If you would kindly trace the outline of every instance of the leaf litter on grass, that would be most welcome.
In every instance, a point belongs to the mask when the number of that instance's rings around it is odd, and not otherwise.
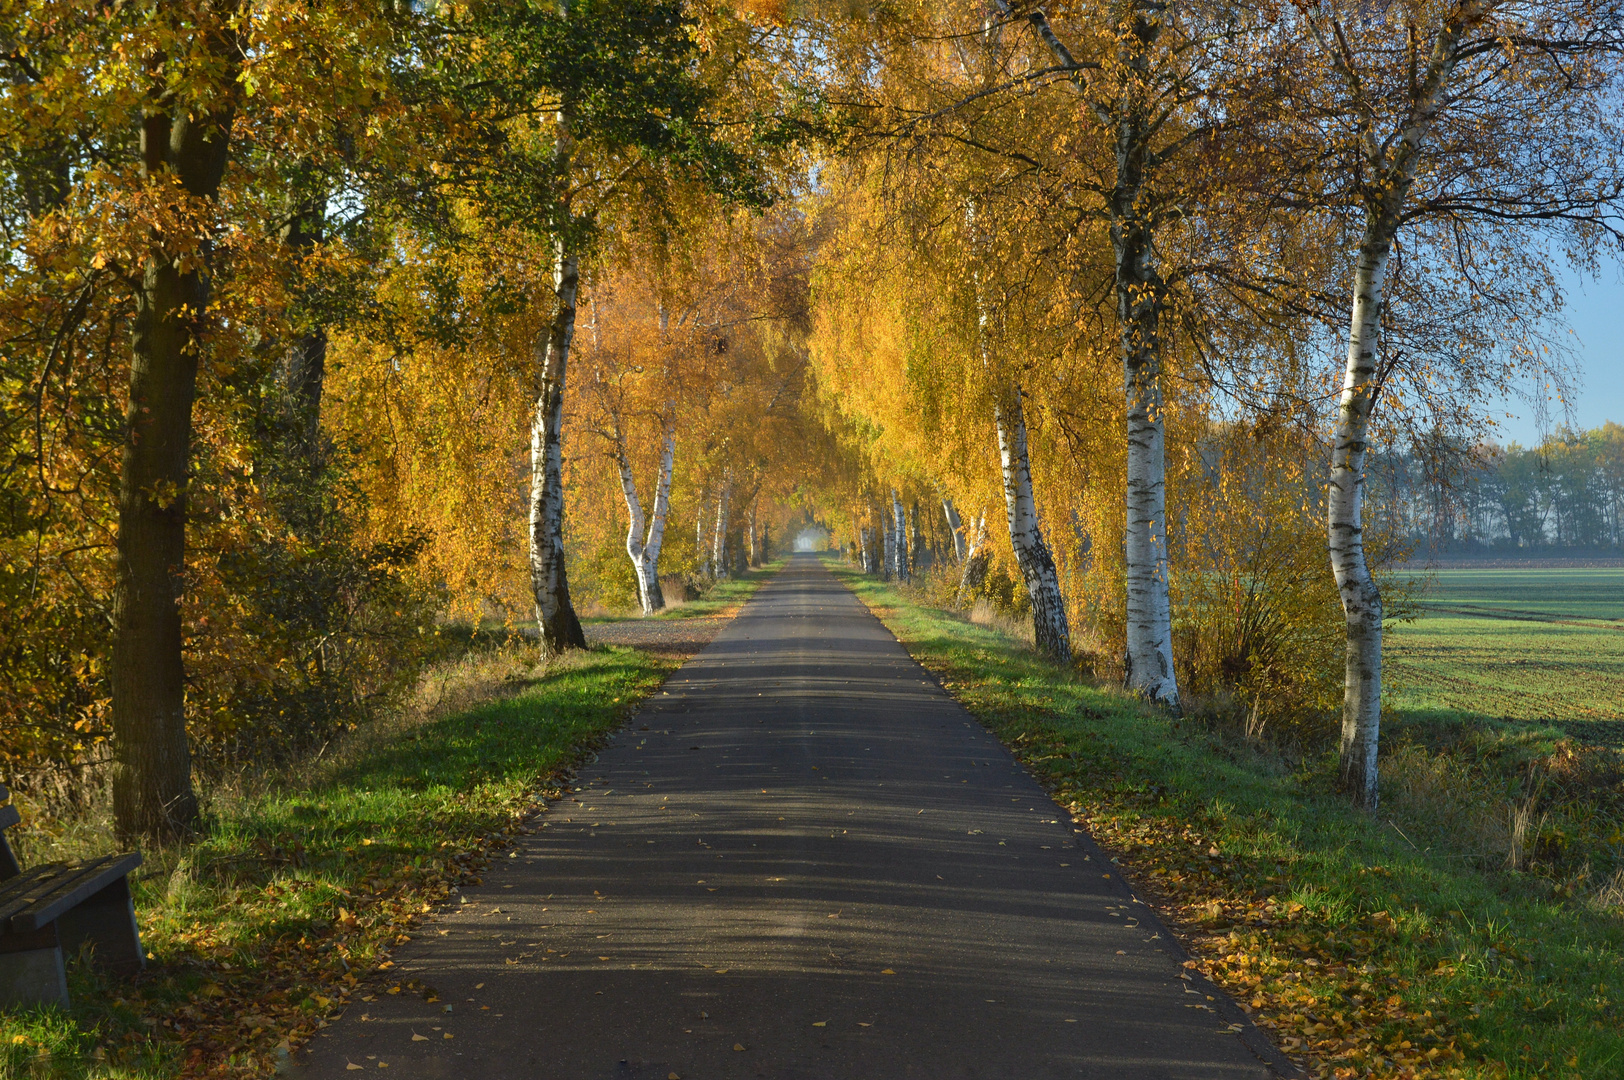
[[[1619,919],[1548,905],[1512,879],[1499,881],[1399,846],[1398,838],[1329,794],[1328,770],[1286,771],[1218,748],[1130,700],[1048,667],[1027,650],[960,621],[911,604],[893,590],[848,573],[846,581],[927,668],[1019,756],[1123,868],[1186,946],[1192,966],[1225,990],[1298,1063],[1322,1080],[1546,1077],[1556,1080],[1591,1080],[1621,1051],[1616,1004],[1624,983]],[[1558,942],[1584,925],[1594,938]],[[1025,692],[1026,682],[1049,685],[1042,697]]]

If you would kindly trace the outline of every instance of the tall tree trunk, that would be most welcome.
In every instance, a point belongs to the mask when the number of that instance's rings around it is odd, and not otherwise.
[[[1368,127],[1363,131],[1365,223],[1355,274],[1347,356],[1332,450],[1327,505],[1328,548],[1344,611],[1346,631],[1344,704],[1339,769],[1341,781],[1357,805],[1373,813],[1378,807],[1378,759],[1381,683],[1382,600],[1365,555],[1362,538],[1362,514],[1370,419],[1381,384],[1377,360],[1386,271],[1422,146],[1447,98],[1447,87],[1458,60],[1458,45],[1467,31],[1481,22],[1488,7],[1486,0],[1470,0],[1450,8],[1425,66],[1412,81],[1412,103],[1406,124],[1386,143]],[[1308,23],[1321,49],[1338,70],[1351,97],[1362,103],[1364,92],[1356,75],[1345,66],[1334,29],[1311,16]]]
[[[1377,756],[1379,738],[1383,609],[1379,588],[1370,573],[1362,543],[1362,507],[1365,481],[1364,464],[1377,375],[1377,340],[1386,269],[1391,249],[1391,237],[1383,238],[1372,230],[1366,234],[1356,271],[1348,353],[1332,452],[1328,493],[1328,542],[1331,562],[1344,610],[1346,632],[1343,720],[1340,751],[1340,779],[1357,804],[1373,812],[1378,807]]]
[[[910,580],[910,554],[905,510],[897,490],[893,489],[891,494],[893,522],[895,533],[895,563],[893,569],[894,575],[898,581],[906,583]]]
[[[1162,27],[1163,6],[1150,0],[1129,0],[1117,33],[1120,85],[1110,87],[1109,104],[1087,103],[1091,112],[1114,128],[1116,176],[1109,202],[1110,231],[1114,248],[1119,331],[1124,368],[1127,415],[1127,525],[1126,548],[1127,631],[1127,686],[1146,697],[1176,711],[1180,705],[1172,658],[1170,597],[1168,593],[1163,402],[1160,381],[1160,316],[1166,305],[1166,285],[1158,272],[1153,233],[1155,221],[1146,215],[1150,141],[1155,131],[1151,58]],[[1075,70],[1068,84],[1087,101],[1087,87],[1081,69],[1039,9],[1025,16],[1042,43],[1059,62]],[[996,0],[1002,11],[1011,10],[1005,0]]]
[[[701,486],[696,507],[696,572],[702,577],[710,577],[709,546],[706,542],[707,530],[708,494],[705,488]]]
[[[637,492],[629,455],[618,416],[613,418],[616,457],[629,519],[626,549],[634,568],[641,610],[647,616],[665,607],[658,572],[658,560],[669,504],[669,494],[674,462],[674,434],[669,424],[663,433],[662,449],[653,505],[645,528],[644,512]]]
[[[558,220],[555,224],[553,316],[543,348],[531,432],[531,468],[529,550],[532,589],[536,607],[542,659],[546,659],[572,648],[585,648],[584,635],[569,593],[563,535],[565,511],[562,477],[562,429],[568,368],[576,325],[580,271],[578,254],[570,237],[576,224],[567,189],[574,154],[574,106],[567,100],[558,106],[553,165],[560,186],[552,209]],[[569,16],[571,0],[556,0],[559,14]]]
[[[545,344],[531,433],[531,467],[529,550],[531,577],[543,659],[572,648],[585,648],[585,638],[569,594],[563,538],[564,503],[561,434],[566,376],[575,327],[579,274],[578,257],[560,241],[556,246],[555,263],[556,308]]]
[[[195,251],[154,230],[135,289],[129,400],[121,462],[113,601],[112,722],[114,737],[113,795],[116,830],[123,840],[187,835],[198,819],[185,717],[185,676],[180,602],[183,588],[192,417],[204,314],[208,307],[210,243]],[[150,188],[161,189],[174,179],[191,201],[212,201],[217,196],[228,161],[239,48],[232,34],[218,28],[208,35],[207,49],[225,69],[217,102],[209,109],[174,102],[166,89],[158,89],[140,127],[141,173]]]
[[[924,571],[930,565],[927,532],[917,499],[913,502],[910,513],[912,540],[911,547],[911,570],[916,574]]]
[[[645,615],[665,608],[663,593],[660,585],[659,560],[665,529],[669,515],[669,499],[674,469],[674,404],[668,411],[654,501],[647,533],[643,545],[640,590],[647,583],[643,602]]]
[[[320,427],[320,414],[328,346],[327,328],[319,323],[308,323],[294,338],[285,359],[282,378],[293,448],[308,475],[315,476],[322,470],[325,456]],[[311,253],[324,239],[327,198],[324,194],[297,207],[282,233],[282,243],[302,257]]]
[[[962,520],[951,498],[944,495],[942,499],[943,511],[954,547],[955,561],[962,566],[966,557],[968,545]]]
[[[640,607],[644,614],[650,613],[650,587],[646,576],[645,549],[644,541],[646,525],[643,509],[636,489],[635,480],[623,434],[616,420],[614,451],[628,514],[628,526],[625,548],[633,567],[637,585]]]
[[[1061,662],[1070,662],[1069,626],[1055,564],[1044,539],[1036,513],[1020,388],[1016,387],[995,405],[995,417],[1002,467],[1006,507],[1012,545],[1032,606],[1035,642],[1039,651]]]
[[[1166,287],[1157,265],[1152,222],[1143,214],[1151,119],[1147,105],[1150,52],[1161,24],[1137,4],[1122,39],[1121,58],[1126,75],[1116,114],[1116,178],[1110,204],[1110,230],[1114,249],[1119,337],[1124,370],[1127,425],[1126,562],[1126,616],[1127,688],[1176,712],[1179,698],[1173,663],[1165,503],[1165,409],[1161,384],[1161,317],[1166,305]]]
[[[759,565],[757,550],[757,502],[752,500],[748,517],[747,546],[747,567],[754,567]]]
[[[728,577],[727,546],[728,507],[731,484],[730,469],[725,471],[719,494],[717,513],[713,538],[713,547],[711,559],[713,575],[719,579]]]
[[[879,512],[883,537],[883,568],[881,574],[882,579],[891,580],[895,574],[896,554],[896,540],[894,516],[882,507]]]
[[[985,513],[980,513],[968,540],[961,566],[961,578],[956,597],[956,603],[961,607],[967,604],[984,582],[988,569],[991,555]]]

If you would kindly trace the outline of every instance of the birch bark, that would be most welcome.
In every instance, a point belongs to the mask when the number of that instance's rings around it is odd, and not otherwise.
[[[891,494],[892,500],[892,517],[895,534],[893,573],[897,581],[907,583],[910,579],[910,554],[905,510],[897,490],[893,489]]]
[[[1370,419],[1381,384],[1378,360],[1380,324],[1388,264],[1414,177],[1420,150],[1447,98],[1447,85],[1456,66],[1461,35],[1482,19],[1487,4],[1479,2],[1457,6],[1442,24],[1423,72],[1415,79],[1412,104],[1406,122],[1390,141],[1379,139],[1368,118],[1377,114],[1363,99],[1362,83],[1349,66],[1330,29],[1311,16],[1309,22],[1321,50],[1331,59],[1362,117],[1361,148],[1369,178],[1364,187],[1364,228],[1355,271],[1347,353],[1334,433],[1327,494],[1328,549],[1345,616],[1345,681],[1339,769],[1341,781],[1359,807],[1374,813],[1378,806],[1378,757],[1382,671],[1383,604],[1363,547],[1362,518]]]
[[[708,492],[702,487],[699,493],[696,511],[696,536],[695,545],[697,564],[697,572],[703,577],[711,577],[709,546],[706,541],[706,524],[708,500]]]
[[[965,560],[967,552],[967,542],[963,522],[950,497],[942,496],[942,505],[945,517],[953,544],[955,557],[955,561],[962,566]]]
[[[966,604],[985,580],[990,558],[989,538],[986,527],[986,516],[983,512],[978,517],[966,546],[965,554],[962,561],[961,578],[956,597],[957,604],[962,607]]]
[[[674,434],[669,421],[662,435],[662,449],[653,503],[646,524],[623,434],[617,418],[615,422],[616,456],[629,519],[626,549],[633,566],[638,585],[640,607],[645,615],[661,610],[664,602],[659,583],[658,558],[669,508],[669,494],[674,463]]]
[[[559,236],[554,240],[554,312],[541,352],[537,393],[531,427],[531,471],[528,552],[542,658],[550,658],[570,648],[585,648],[584,635],[569,594],[563,538],[564,494],[562,479],[562,431],[567,373],[576,325],[580,259],[567,238],[575,219],[568,198],[568,179],[574,155],[573,108],[567,101],[558,108],[553,165],[560,187],[555,197]],[[570,0],[559,0],[558,11],[568,15]]]
[[[1114,118],[1116,133],[1116,176],[1110,202],[1110,229],[1115,257],[1116,293],[1126,406],[1127,472],[1126,511],[1126,684],[1131,691],[1177,712],[1180,698],[1173,665],[1165,503],[1165,448],[1164,403],[1161,382],[1161,320],[1168,292],[1160,273],[1154,243],[1154,224],[1144,213],[1150,118],[1147,100],[1150,51],[1161,25],[1136,6],[1119,56],[1125,75]]]
[[[643,577],[647,591],[644,601],[644,612],[649,613],[664,609],[665,604],[660,583],[659,560],[665,529],[669,515],[670,497],[674,468],[674,405],[668,413],[667,423],[663,435],[663,443],[653,509],[643,548]]]
[[[887,512],[882,507],[879,513],[883,540],[883,563],[881,573],[881,577],[886,580],[890,580],[894,574],[896,555],[896,542],[894,523],[894,516]]]
[[[1160,321],[1167,302],[1167,287],[1159,272],[1146,178],[1151,164],[1150,142],[1159,123],[1150,96],[1155,91],[1151,60],[1161,30],[1165,5],[1154,0],[1131,0],[1123,9],[1117,59],[1121,77],[1108,99],[1087,102],[1091,112],[1115,135],[1116,176],[1109,196],[1108,215],[1115,260],[1115,287],[1127,409],[1126,662],[1128,688],[1177,712],[1179,701],[1172,657],[1171,610],[1168,587],[1165,500],[1164,405],[1160,381]],[[1056,60],[1075,71],[1069,84],[1087,101],[1089,93],[1076,60],[1056,35],[1041,10],[1027,13],[1028,23]]]
[[[914,500],[910,511],[911,531],[910,557],[911,563],[911,572],[918,573],[929,564],[929,553],[926,532],[918,501]]]
[[[585,648],[584,635],[569,594],[563,539],[564,500],[561,439],[566,376],[575,327],[579,274],[578,257],[560,240],[555,245],[555,311],[544,346],[531,433],[531,469],[529,547],[531,578],[543,658],[553,657],[569,648]]]
[[[995,419],[1002,467],[1006,508],[1012,546],[1031,602],[1036,646],[1040,652],[1062,662],[1070,662],[1069,627],[1056,567],[1042,534],[1035,507],[1027,445],[1027,434],[1019,387],[1015,387],[995,404]]]
[[[712,555],[712,573],[715,578],[720,579],[730,576],[726,559],[727,547],[728,506],[731,484],[731,476],[729,472],[725,474],[719,493],[717,514],[713,538]]]

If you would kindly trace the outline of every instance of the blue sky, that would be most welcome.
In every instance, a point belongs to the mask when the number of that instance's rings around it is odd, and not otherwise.
[[[1566,318],[1577,339],[1576,357],[1583,378],[1575,399],[1571,404],[1572,421],[1581,428],[1594,428],[1609,420],[1624,424],[1624,267],[1616,262],[1603,267],[1598,279],[1582,280],[1575,276],[1570,281]],[[1531,408],[1514,399],[1505,403],[1505,411],[1519,414],[1516,419],[1502,421],[1498,442],[1516,441],[1528,446],[1538,442],[1541,436]],[[1549,420],[1553,425],[1563,419],[1554,402]]]

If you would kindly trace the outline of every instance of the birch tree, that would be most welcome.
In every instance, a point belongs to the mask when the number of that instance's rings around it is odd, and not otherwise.
[[[1406,413],[1427,411],[1436,425],[1469,417],[1474,403],[1506,386],[1522,371],[1540,375],[1547,362],[1541,321],[1561,300],[1545,254],[1553,245],[1585,264],[1602,242],[1618,240],[1624,191],[1619,150],[1624,138],[1616,107],[1624,32],[1624,11],[1612,4],[1503,0],[1457,0],[1371,20],[1336,2],[1300,8],[1304,62],[1290,111],[1310,120],[1289,150],[1318,166],[1298,172],[1281,199],[1347,251],[1346,351],[1331,434],[1326,520],[1329,554],[1347,626],[1340,765],[1342,782],[1359,806],[1375,811],[1382,677],[1383,600],[1364,547],[1365,466],[1381,401],[1402,427]]]
[[[1190,348],[1174,332],[1202,314],[1187,296],[1191,280],[1226,262],[1223,246],[1206,241],[1222,231],[1186,224],[1200,215],[1213,161],[1223,161],[1222,132],[1249,117],[1249,85],[1271,13],[1242,6],[1133,1],[1064,7],[1057,23],[1031,3],[995,3],[990,10],[951,6],[918,16],[936,32],[921,32],[911,24],[870,63],[881,75],[863,77],[863,86],[886,122],[873,136],[907,145],[910,159],[953,160],[952,172],[981,171],[981,187],[971,195],[980,233],[1022,233],[1026,260],[999,272],[1031,289],[1042,260],[1066,283],[1044,290],[1057,326],[1092,319],[1108,288],[1123,405],[1126,682],[1132,690],[1173,710],[1179,706],[1173,662],[1166,490],[1166,417],[1173,406],[1163,382],[1171,357]],[[1027,404],[1043,403],[1047,388],[1026,379]],[[894,164],[890,171],[916,187],[929,182]],[[1109,262],[1102,268],[1096,244],[1108,244]]]
[[[457,164],[484,214],[493,223],[521,229],[550,254],[552,294],[535,298],[534,307],[546,316],[535,346],[536,393],[531,423],[528,558],[542,655],[585,644],[570,595],[564,541],[563,427],[583,262],[601,251],[604,228],[642,219],[665,221],[682,190],[706,191],[738,203],[761,205],[768,201],[765,143],[735,142],[721,124],[723,80],[701,40],[721,43],[739,35],[736,16],[709,10],[704,35],[696,18],[679,0],[638,0],[612,4],[583,0],[557,0],[548,7],[472,9],[462,37],[448,36],[458,70],[467,76],[458,100],[468,111],[478,151]],[[743,43],[725,62],[736,76],[755,71],[736,62],[752,52]]]
[[[1066,664],[1071,658],[1068,620],[1053,559],[1039,527],[1034,498],[1021,389],[1017,385],[995,404],[995,419],[1003,474],[1007,518],[1017,563],[1032,603],[1035,640],[1038,650]]]

